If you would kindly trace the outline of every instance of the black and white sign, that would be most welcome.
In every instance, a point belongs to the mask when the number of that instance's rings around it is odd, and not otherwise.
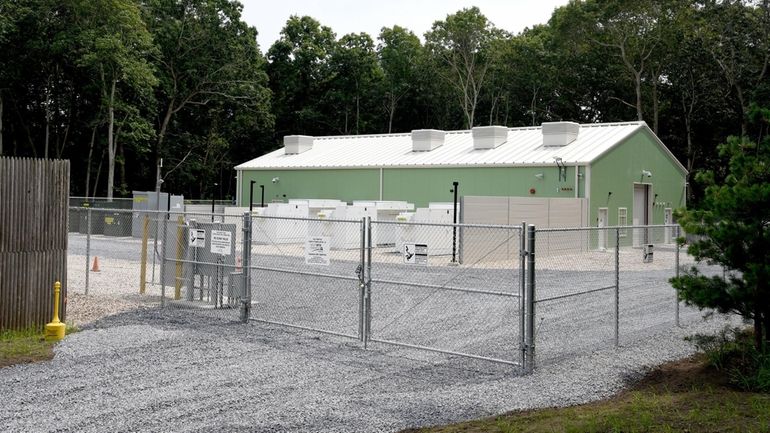
[[[225,255],[230,255],[232,248],[232,239],[231,232],[227,231],[217,230],[211,230],[211,247],[210,249],[211,253]]]
[[[428,248],[427,244],[404,244],[403,248],[403,253],[404,263],[408,264],[423,265],[428,265]]]
[[[206,233],[205,229],[194,229],[190,228],[188,238],[188,243],[190,247],[205,247]]]
[[[329,266],[330,262],[329,252],[330,250],[330,237],[322,237],[309,237],[306,239],[305,252],[305,263],[311,265],[318,265]]]

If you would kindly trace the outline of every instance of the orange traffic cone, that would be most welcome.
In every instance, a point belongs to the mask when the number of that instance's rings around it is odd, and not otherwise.
[[[98,256],[97,256],[95,257],[94,258],[93,265],[91,271],[94,272],[100,272]]]

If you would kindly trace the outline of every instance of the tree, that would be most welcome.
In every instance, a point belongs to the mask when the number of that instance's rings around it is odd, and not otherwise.
[[[751,104],[756,102],[758,91],[769,91],[766,79],[770,65],[770,1],[764,0],[756,6],[733,0],[727,0],[722,2],[707,2],[703,12],[704,18],[700,33],[703,43],[711,53],[714,60],[729,87],[733,90],[740,114],[741,135],[747,135],[748,122],[747,113]]]
[[[378,58],[383,71],[385,94],[385,109],[388,117],[387,132],[391,134],[394,119],[399,102],[414,88],[417,75],[419,71],[419,64],[422,48],[419,38],[412,32],[399,26],[395,26],[391,28],[383,27],[379,37],[380,43],[377,48]]]
[[[328,133],[332,129],[319,103],[326,94],[331,74],[329,60],[335,45],[335,35],[329,27],[323,26],[313,18],[306,16],[291,16],[282,30],[280,39],[271,46],[267,53],[268,62],[267,69],[274,101],[273,108],[277,120],[275,135]]]
[[[340,129],[343,134],[353,133],[358,135],[363,127],[361,120],[361,106],[362,94],[375,92],[382,75],[374,49],[374,44],[370,36],[365,33],[352,33],[343,36],[337,43],[330,58],[330,63],[333,76],[331,83],[331,93],[340,104],[336,104],[344,113],[344,120]],[[349,119],[352,110],[356,120],[350,124]],[[365,103],[373,98],[366,98]]]
[[[108,200],[113,199],[114,179],[117,143],[115,131],[115,114],[120,98],[120,88],[125,87],[127,91],[148,94],[157,82],[147,58],[152,48],[152,39],[143,22],[137,4],[130,0],[81,0],[76,7],[77,24],[81,30],[78,36],[79,50],[79,65],[89,68],[100,89],[102,102],[106,109],[107,121],[107,142],[108,162],[107,195]]]
[[[192,148],[185,142],[169,144],[180,152],[166,152],[166,145],[172,128],[177,128],[175,138],[180,139],[190,132],[203,137],[212,135],[212,130],[203,130],[221,124],[212,119],[207,119],[202,113],[225,113],[211,108],[226,105],[231,109],[244,111],[263,128],[272,128],[273,118],[269,111],[270,92],[267,88],[267,77],[264,70],[264,61],[256,41],[257,31],[241,20],[242,4],[231,0],[148,0],[145,7],[146,21],[158,49],[153,59],[159,80],[156,96],[158,102],[157,137],[154,150],[156,160],[164,156],[171,159],[172,168],[186,161]],[[185,122],[174,123],[180,115]],[[195,143],[209,143],[205,139]]]
[[[767,136],[767,126],[770,119],[770,109],[756,109],[752,117],[762,118],[764,126],[764,139],[756,144],[744,138],[730,137],[726,143],[719,146],[719,155],[729,160],[724,178],[721,182],[714,171],[701,172],[695,179],[707,185],[701,209],[679,211],[679,220],[686,232],[702,236],[688,247],[688,252],[699,261],[703,260],[724,266],[727,271],[725,276],[706,277],[693,268],[680,277],[671,280],[674,287],[679,290],[680,298],[701,308],[712,308],[722,312],[734,312],[754,321],[755,342],[757,349],[762,349],[763,343],[770,349],[770,215],[767,211],[770,207],[770,140]]]
[[[458,97],[465,119],[465,127],[470,128],[475,125],[475,113],[483,89],[485,84],[490,63],[489,55],[487,51],[492,40],[499,33],[492,24],[480,11],[476,6],[459,11],[453,15],[449,15],[444,21],[436,21],[430,30],[425,35],[426,47],[439,62],[449,70],[441,72],[442,76],[453,86]]]

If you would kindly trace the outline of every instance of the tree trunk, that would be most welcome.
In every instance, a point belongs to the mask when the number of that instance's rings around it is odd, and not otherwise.
[[[659,105],[657,87],[657,77],[653,77],[652,88],[653,110],[653,131],[657,136],[659,125]]]
[[[636,103],[637,117],[638,121],[643,121],[642,103],[641,80],[641,73],[634,72],[635,80]]]
[[[356,97],[356,118],[355,135],[359,135],[359,130],[360,110],[360,99],[358,95]]]
[[[170,101],[163,119],[158,135],[158,140],[156,144],[155,154],[156,160],[156,166],[158,166],[160,158],[161,151],[169,123],[174,111],[175,100],[173,97]]]
[[[91,172],[92,158],[94,147],[96,132],[98,123],[93,126],[91,137],[88,154],[87,163],[85,183],[85,196],[88,200],[90,189],[90,176]]]
[[[93,192],[93,197],[95,197],[98,192],[98,187],[101,170],[104,157],[104,148],[101,153],[94,183]]]
[[[3,155],[3,105],[2,90],[0,90],[0,155]]]
[[[389,103],[389,111],[388,130],[389,135],[392,131],[392,124],[393,122],[396,105],[395,97],[391,95]]]
[[[114,101],[116,85],[117,80],[113,78],[111,85],[111,89],[108,104],[108,165],[107,188],[107,198],[108,202],[112,202],[113,197],[115,154],[114,125]]]
[[[754,328],[755,346],[757,350],[761,350],[764,341],[763,334],[763,324],[761,307],[756,304],[754,314]]]

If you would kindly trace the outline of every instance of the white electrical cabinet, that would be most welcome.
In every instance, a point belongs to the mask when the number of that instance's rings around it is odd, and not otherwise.
[[[374,207],[376,210],[377,217],[372,219],[379,221],[387,221],[394,222],[401,213],[414,210],[414,204],[403,201],[354,201],[352,205],[357,206]],[[373,238],[376,246],[388,246],[395,245],[397,241],[396,228],[396,224],[377,224],[374,229]]]
[[[271,203],[265,208],[259,208],[261,211],[255,212],[253,220],[252,242],[256,244],[287,244],[304,243],[308,228],[308,220],[282,219],[283,218],[308,218],[309,214],[309,210],[307,204],[297,203]],[[277,217],[275,218],[260,218],[260,216],[269,217]]]

